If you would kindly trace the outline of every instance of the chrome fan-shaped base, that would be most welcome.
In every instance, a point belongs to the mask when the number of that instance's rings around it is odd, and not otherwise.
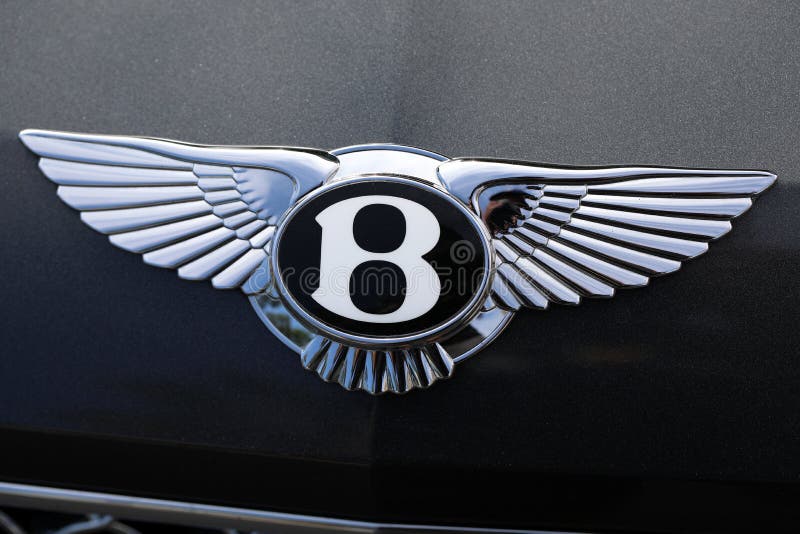
[[[291,315],[277,296],[265,291],[249,297],[255,311],[276,337],[300,355],[302,365],[307,369],[315,372],[325,381],[337,383],[350,390],[362,390],[372,394],[391,393],[405,393],[414,389],[424,389],[439,380],[447,379],[453,374],[455,365],[477,352],[495,338],[510,321],[515,313],[494,305],[491,299],[471,322],[462,329],[443,340],[410,349],[361,349],[344,345],[314,333]]]
[[[306,347],[301,354],[301,360],[304,367],[315,372],[325,381],[338,383],[348,390],[360,389],[376,395],[385,392],[404,393],[416,388],[426,388],[438,380],[451,377],[454,367],[454,361],[443,347],[437,343],[418,348],[386,350],[370,350],[346,346],[317,335]]]

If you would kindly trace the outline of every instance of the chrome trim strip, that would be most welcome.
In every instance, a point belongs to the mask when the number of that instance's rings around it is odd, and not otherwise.
[[[271,534],[312,534],[345,533],[360,534],[384,532],[418,532],[496,534],[548,534],[544,531],[441,526],[392,523],[381,523],[286,513],[148,498],[114,494],[0,482],[0,505],[23,508],[34,508],[66,512],[105,513],[121,519],[160,522],[210,528],[262,529],[268,527]]]
[[[548,534],[544,531],[461,527],[370,522],[276,512],[112,494],[12,483],[0,482],[0,505],[24,508],[33,508],[67,512],[104,513],[122,519],[160,522],[210,528],[264,529],[269,528],[269,532],[276,534],[362,534],[384,532],[416,532],[496,534]]]

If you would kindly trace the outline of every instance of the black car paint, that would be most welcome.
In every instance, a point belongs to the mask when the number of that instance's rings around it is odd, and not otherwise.
[[[796,529],[800,448],[798,233],[800,194],[800,45],[797,40],[800,6],[790,3],[303,3],[9,2],[0,7],[0,184],[0,275],[5,316],[0,325],[0,479],[356,518],[543,528],[658,531]],[[241,294],[178,279],[175,273],[145,266],[139,257],[116,249],[63,205],[15,135],[25,127],[156,136],[213,144],[299,145],[327,148],[377,141],[421,146],[451,156],[505,157],[571,164],[634,164],[771,169],[780,179],[709,253],[643,289],[619,292],[613,299],[520,314],[489,348],[457,368],[453,379],[402,397],[350,394],[302,369],[297,356],[266,330]]]

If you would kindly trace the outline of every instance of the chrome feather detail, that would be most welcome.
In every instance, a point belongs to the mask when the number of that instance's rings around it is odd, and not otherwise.
[[[146,138],[77,134],[38,130],[25,130],[19,134],[22,142],[40,157],[40,168],[49,179],[59,185],[58,195],[65,203],[81,212],[81,219],[90,227],[109,236],[110,242],[120,248],[143,255],[144,261],[153,266],[177,269],[181,278],[192,280],[211,280],[215,288],[226,289],[240,287],[266,259],[270,233],[278,219],[299,197],[322,184],[339,167],[336,158],[323,151],[265,147],[222,147],[193,145],[172,141]]]
[[[440,165],[438,172],[448,190],[475,210],[491,230],[498,261],[492,294],[498,305],[513,311],[523,306],[544,309],[549,303],[578,304],[583,297],[612,297],[616,289],[647,285],[649,278],[678,270],[682,262],[707,252],[709,243],[731,230],[730,220],[748,210],[756,196],[774,183],[777,176],[766,171],[690,169],[650,167],[609,167],[587,168],[555,167],[529,163],[492,160],[451,160]]]

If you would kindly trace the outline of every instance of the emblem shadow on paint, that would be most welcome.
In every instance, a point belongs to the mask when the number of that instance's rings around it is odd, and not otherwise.
[[[23,143],[40,157],[40,169],[57,185],[60,199],[81,212],[81,219],[120,248],[141,254],[146,264],[175,269],[183,280],[208,280],[218,289],[242,289],[269,330],[301,356],[302,365],[327,381],[371,393],[404,393],[452,376],[455,366],[491,343],[521,308],[546,309],[551,303],[577,305],[584,298],[609,298],[619,289],[645,286],[650,278],[678,270],[683,262],[706,252],[709,243],[731,230],[731,220],[744,212],[777,177],[768,171],[700,169],[646,166],[574,167],[482,158],[451,159],[422,149],[388,144],[361,145],[330,151],[282,147],[204,146],[152,138],[81,134],[27,129],[19,134]]]

